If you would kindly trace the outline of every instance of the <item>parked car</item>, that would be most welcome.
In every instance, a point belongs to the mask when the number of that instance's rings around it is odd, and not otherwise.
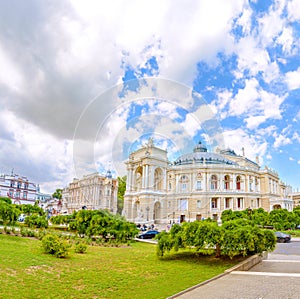
[[[18,222],[24,222],[26,217],[26,215],[22,214],[18,217]]]
[[[277,242],[281,243],[290,242],[291,238],[291,235],[280,232],[275,232],[276,238],[277,238]]]
[[[150,231],[146,231],[146,232],[139,235],[138,238],[143,239],[152,239],[158,234],[160,233],[156,230],[148,230]]]

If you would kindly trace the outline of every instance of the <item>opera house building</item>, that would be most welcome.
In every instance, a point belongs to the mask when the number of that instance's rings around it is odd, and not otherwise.
[[[243,156],[237,155],[233,150],[218,150],[218,152],[208,152],[206,146],[200,142],[194,147],[193,152],[182,155],[172,162],[168,160],[166,150],[156,147],[150,138],[148,144],[130,154],[126,162],[127,168],[127,181],[124,199],[124,216],[130,221],[137,223],[146,223],[167,224],[199,220],[209,218],[219,221],[223,210],[230,209],[234,211],[241,210],[262,208],[268,211],[278,208],[284,208],[292,212],[293,202],[289,195],[291,187],[287,186],[281,181],[277,172],[266,167],[261,168],[258,161],[252,161]]]

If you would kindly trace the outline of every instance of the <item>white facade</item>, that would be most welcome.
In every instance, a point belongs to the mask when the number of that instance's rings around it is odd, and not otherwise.
[[[34,204],[36,200],[37,188],[35,183],[29,181],[26,177],[17,175],[12,173],[11,175],[4,174],[0,176],[0,196],[10,198],[14,204]]]
[[[124,216],[130,221],[141,223],[153,222],[158,223],[167,223],[199,220],[205,218],[212,218],[219,221],[222,212],[227,209],[238,210],[262,208],[269,211],[280,206],[292,210],[293,206],[292,201],[286,197],[287,188],[280,180],[276,172],[268,168],[261,169],[257,162],[252,161],[243,156],[236,155],[232,150],[221,150],[217,153],[208,153],[205,146],[200,143],[196,145],[193,152],[181,156],[172,163],[167,160],[167,152],[154,146],[151,139],[148,145],[130,154],[127,164],[127,184],[124,199]]]
[[[75,179],[71,182],[67,188],[63,189],[62,196],[62,211],[66,211],[69,213],[83,209],[100,210],[105,209],[114,214],[118,213],[117,212],[117,203],[118,183],[118,179],[113,179],[110,172],[105,176],[102,176],[98,173],[96,173],[85,176],[81,179]]]

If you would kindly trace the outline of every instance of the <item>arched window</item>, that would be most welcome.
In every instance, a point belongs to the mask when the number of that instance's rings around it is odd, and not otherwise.
[[[212,175],[211,178],[211,190],[216,190],[218,187],[217,180],[217,176],[216,175]]]
[[[224,188],[225,190],[229,190],[230,188],[230,179],[229,175],[225,175],[224,178]]]
[[[236,188],[237,190],[241,190],[241,178],[242,177],[238,176],[236,178]]]

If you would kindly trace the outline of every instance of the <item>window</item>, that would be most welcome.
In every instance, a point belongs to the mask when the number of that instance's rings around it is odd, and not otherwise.
[[[187,187],[187,184],[186,183],[182,183],[182,191],[186,191]]]
[[[10,187],[14,187],[15,182],[13,181],[10,182]]]
[[[230,208],[230,204],[231,202],[230,198],[225,198],[225,209],[229,209]]]
[[[22,184],[23,183],[19,182],[17,184],[17,188],[20,189]]]
[[[168,186],[170,187],[168,187],[170,191],[172,188],[172,186],[170,182]]]
[[[25,190],[23,193],[23,198],[26,199],[27,199],[27,192]]]
[[[197,222],[198,221],[202,220],[202,215],[201,214],[197,214],[196,217]]]
[[[178,207],[179,211],[186,211],[187,209],[187,199],[180,199],[178,203]]]
[[[212,175],[211,178],[211,190],[216,190],[217,188],[217,176],[216,175]]]
[[[201,200],[197,200],[197,209],[200,209],[201,207]]]
[[[20,198],[20,191],[16,191],[16,198]]]
[[[237,176],[236,181],[236,188],[237,190],[241,190],[241,180],[240,176]]]
[[[252,191],[253,191],[253,179],[251,176],[249,179],[249,190]]]
[[[202,182],[199,180],[197,180],[196,185],[196,190],[201,190],[202,188]]]
[[[216,198],[212,198],[211,201],[211,208],[213,209],[217,209],[218,207],[218,199]]]
[[[28,189],[28,183],[24,183],[24,189]]]
[[[260,207],[260,200],[261,199],[257,198],[257,207]]]
[[[13,190],[9,190],[9,197],[13,197]]]
[[[225,175],[224,180],[224,189],[226,190],[230,189],[230,179],[229,175]]]
[[[238,209],[242,209],[243,207],[243,198],[237,198],[237,207]]]

